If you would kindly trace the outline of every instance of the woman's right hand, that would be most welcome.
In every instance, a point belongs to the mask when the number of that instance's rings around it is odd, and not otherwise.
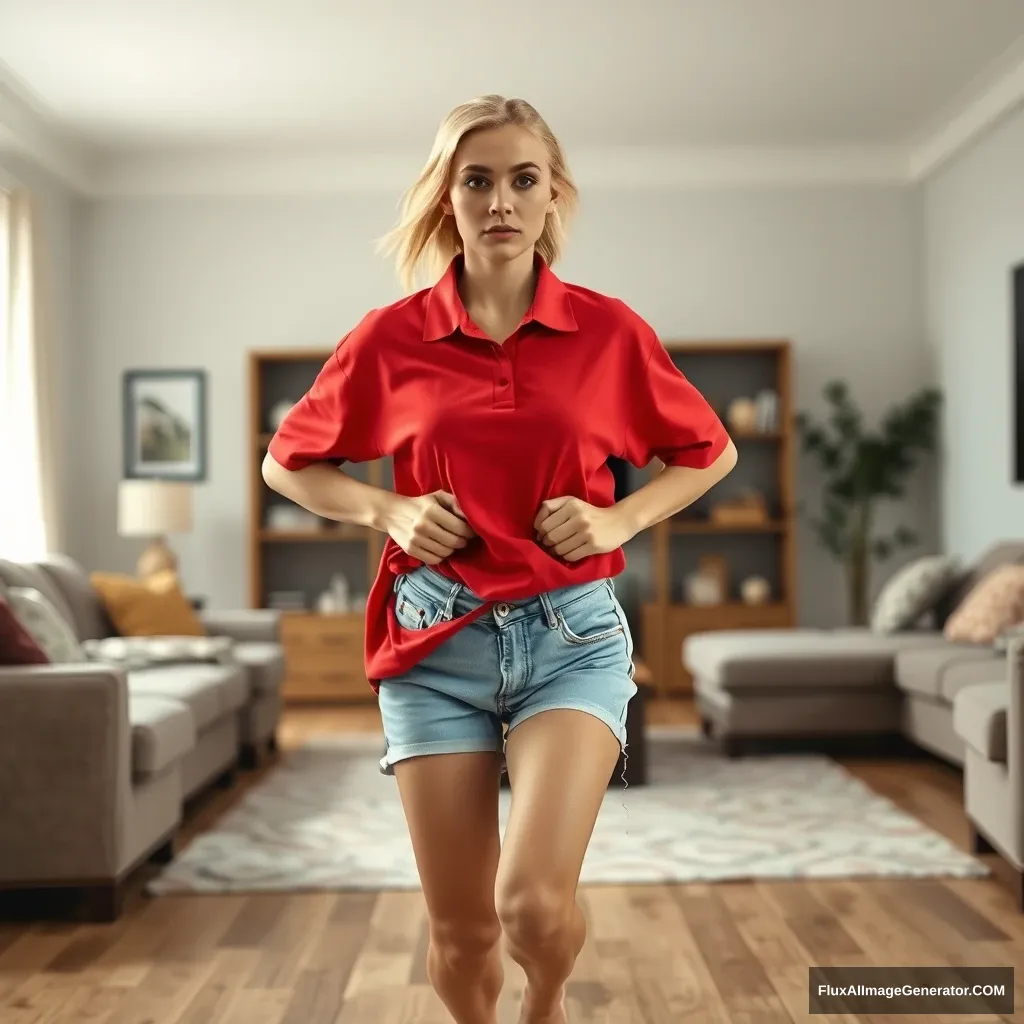
[[[396,496],[396,500],[390,506],[385,524],[388,534],[406,553],[428,565],[434,565],[449,557],[454,551],[465,547],[476,534],[467,521],[455,497],[447,492],[437,491],[418,497]]]

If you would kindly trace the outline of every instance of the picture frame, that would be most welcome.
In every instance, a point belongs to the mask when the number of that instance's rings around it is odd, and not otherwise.
[[[124,372],[122,390],[123,475],[125,479],[163,479],[199,482],[207,478],[207,392],[205,371],[198,369],[130,369]]]

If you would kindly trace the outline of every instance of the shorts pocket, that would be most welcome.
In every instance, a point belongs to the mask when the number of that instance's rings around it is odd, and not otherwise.
[[[395,600],[395,617],[402,627],[409,630],[417,630],[429,628],[439,623],[444,612],[444,604],[424,594],[410,585],[404,576],[396,587]]]
[[[583,645],[596,644],[624,634],[622,620],[619,615],[617,602],[607,587],[602,588],[562,608],[555,609],[555,615],[562,638],[571,645]]]

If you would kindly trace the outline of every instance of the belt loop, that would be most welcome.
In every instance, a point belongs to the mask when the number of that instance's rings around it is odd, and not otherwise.
[[[539,599],[543,609],[548,626],[552,629],[556,628],[558,624],[557,618],[549,595],[546,591],[539,594]]]

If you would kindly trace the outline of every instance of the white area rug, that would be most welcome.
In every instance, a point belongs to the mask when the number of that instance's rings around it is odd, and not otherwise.
[[[649,785],[624,788],[621,782],[608,791],[583,868],[582,884],[630,884],[786,878],[986,876],[984,865],[876,793],[836,763],[820,755],[779,755],[727,760],[694,732],[652,730],[649,742]],[[419,888],[418,878],[394,778],[379,774],[382,739],[370,735],[320,738],[291,753],[208,832],[198,837],[148,886],[152,894]],[[500,813],[503,829],[511,794],[502,790]]]

